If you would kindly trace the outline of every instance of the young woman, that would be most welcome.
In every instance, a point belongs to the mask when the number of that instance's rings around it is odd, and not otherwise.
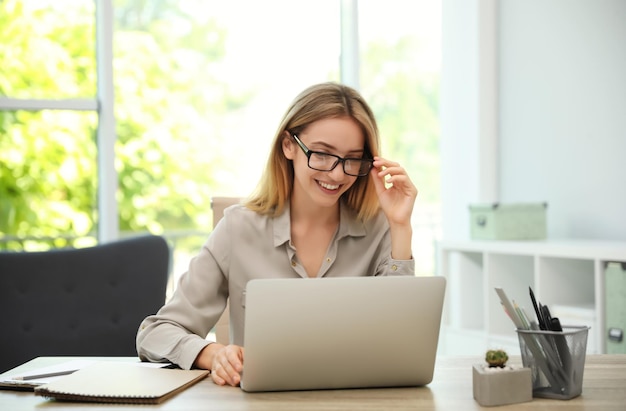
[[[253,278],[279,278],[392,275],[414,275],[414,265],[411,250],[412,229],[410,221],[417,190],[400,164],[381,158],[378,130],[374,116],[366,101],[353,89],[336,83],[322,83],[304,90],[292,103],[277,130],[268,162],[257,191],[245,204],[230,207],[180,280],[174,295],[157,313],[146,318],[140,326],[137,337],[137,350],[143,360],[172,362],[184,368],[210,369],[213,381],[218,384],[238,385],[244,362],[243,333],[246,283]],[[225,308],[230,299],[231,345],[225,346],[205,339]]]

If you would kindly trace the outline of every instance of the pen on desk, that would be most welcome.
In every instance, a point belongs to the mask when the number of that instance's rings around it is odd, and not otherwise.
[[[22,381],[30,380],[46,378],[59,376],[68,375],[73,373],[78,370],[62,370],[64,371],[53,372],[49,373],[35,374],[21,376],[17,376],[11,378],[14,380],[24,380]]]

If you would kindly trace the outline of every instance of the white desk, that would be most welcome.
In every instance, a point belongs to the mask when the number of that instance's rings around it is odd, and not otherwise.
[[[472,365],[482,361],[476,357],[438,358],[433,382],[426,387],[377,389],[307,391],[248,394],[236,387],[223,387],[215,385],[209,378],[200,382],[161,404],[152,406],[123,405],[59,402],[47,400],[30,392],[0,390],[0,411],[30,411],[38,409],[65,410],[101,410],[112,411],[151,409],[187,411],[203,410],[265,410],[269,411],[294,410],[443,410],[473,410],[484,409],[473,400],[472,381]],[[587,357],[582,396],[566,401],[537,398],[530,402],[497,407],[498,411],[518,410],[525,411],[557,408],[564,410],[574,410],[623,411],[626,406],[626,355],[592,355]],[[37,368],[72,359],[67,357],[42,357],[37,360]],[[512,358],[511,364],[519,363],[519,358]],[[23,368],[19,372],[27,371]]]

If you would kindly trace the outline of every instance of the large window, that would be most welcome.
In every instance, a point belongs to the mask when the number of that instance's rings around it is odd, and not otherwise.
[[[354,62],[359,69],[360,88],[378,116],[386,155],[403,163],[421,190],[415,215],[418,273],[433,273],[434,256],[433,239],[438,235],[439,195],[437,105],[438,101],[440,1],[361,1],[357,7],[342,8],[337,0],[294,1],[288,0],[195,0],[159,1],[115,0],[108,30],[113,30],[113,65],[115,121],[114,171],[117,178],[117,222],[120,236],[143,232],[163,234],[175,244],[175,273],[181,273],[212,227],[210,201],[213,196],[246,196],[252,191],[264,166],[272,137],[288,104],[297,93],[315,82],[341,80],[342,24],[358,22],[359,53]],[[97,94],[96,4],[111,4],[104,0],[0,0],[0,53],[3,57],[0,81],[0,248],[19,249],[90,245],[97,240],[100,218],[98,189],[98,105],[89,103]],[[40,110],[48,104],[55,110]]]
[[[45,249],[51,247],[94,245],[97,228],[97,154],[95,132],[97,126],[95,37],[94,3],[90,1],[27,1],[5,0],[0,3],[0,54],[2,61],[0,68],[0,92],[4,109],[0,111],[0,249]],[[31,110],[32,107],[45,108],[65,108],[61,110],[42,109]]]

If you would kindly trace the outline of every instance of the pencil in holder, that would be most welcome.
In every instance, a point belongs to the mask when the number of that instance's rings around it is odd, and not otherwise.
[[[562,331],[552,331],[517,329],[523,365],[531,369],[533,396],[537,397],[567,400],[579,396],[582,392],[582,388],[588,333],[589,327],[564,326]]]

